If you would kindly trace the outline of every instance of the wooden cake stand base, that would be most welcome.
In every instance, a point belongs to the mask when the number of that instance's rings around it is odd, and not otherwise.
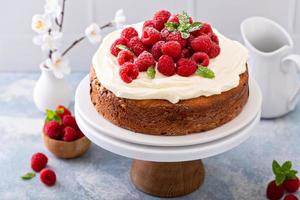
[[[131,170],[131,177],[132,181],[137,188],[142,191],[146,193],[154,196],[165,197],[175,197],[185,195],[190,193],[194,191],[200,187],[204,181],[205,172],[203,164],[201,160],[190,161],[180,162],[153,162],[149,161],[133,160]]]

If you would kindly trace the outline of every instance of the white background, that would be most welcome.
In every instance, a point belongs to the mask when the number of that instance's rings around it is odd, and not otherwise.
[[[134,23],[151,17],[156,10],[164,8],[174,12],[187,11],[194,17],[199,20],[209,22],[227,36],[234,39],[241,40],[239,26],[242,20],[250,16],[264,16],[270,18],[285,27],[292,36],[296,44],[295,52],[300,52],[300,2],[297,0],[67,0],[66,5],[66,14],[64,30],[64,44],[67,45],[83,34],[85,27],[92,22],[96,22],[100,25],[105,23],[112,19],[116,10],[120,8],[124,9],[129,23]],[[32,43],[32,38],[35,34],[31,29],[31,19],[33,14],[43,13],[44,0],[0,0],[0,71],[4,72],[9,71],[39,71],[39,64],[42,60],[43,56],[39,48]],[[69,56],[73,70],[85,71],[89,69],[92,56],[97,47],[90,44],[86,40],[70,52]]]

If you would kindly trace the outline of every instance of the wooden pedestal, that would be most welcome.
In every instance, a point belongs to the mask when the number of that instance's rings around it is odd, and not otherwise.
[[[165,197],[175,197],[185,195],[190,193],[194,191],[200,187],[204,180],[205,173],[203,164],[201,160],[181,162],[154,162],[137,160],[133,160],[131,171],[131,177],[132,181],[137,188],[142,191],[146,193],[154,196]]]

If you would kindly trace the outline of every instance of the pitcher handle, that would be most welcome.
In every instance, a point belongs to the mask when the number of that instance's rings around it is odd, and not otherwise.
[[[294,109],[297,104],[300,97],[300,82],[299,80],[298,86],[294,91],[289,99],[288,104],[288,108],[290,111]],[[300,74],[300,55],[292,54],[290,55],[289,55],[284,58],[283,58],[281,63],[283,63],[287,61],[295,63],[295,65],[297,69],[298,74]],[[286,73],[288,72],[288,68],[287,67],[283,67],[283,65],[281,65],[281,68],[284,73]]]

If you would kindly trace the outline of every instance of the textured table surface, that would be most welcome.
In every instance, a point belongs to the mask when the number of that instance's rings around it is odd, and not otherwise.
[[[145,194],[137,190],[130,181],[129,172],[131,160],[114,154],[93,145],[87,153],[80,158],[69,160],[58,159],[45,149],[42,142],[41,133],[44,115],[36,109],[32,99],[32,93],[35,82],[39,74],[15,74],[5,73],[0,75],[0,156],[0,199],[101,199],[149,200],[160,199]],[[274,120],[263,120],[253,129],[251,138],[238,147],[220,155],[204,159],[206,170],[206,179],[204,185],[192,194],[177,199],[222,200],[233,199],[240,200],[247,199],[254,200],[265,199],[265,188],[268,181],[272,179],[271,163],[274,158],[281,162],[288,160],[293,161],[295,168],[300,171],[300,110],[299,105],[296,110],[288,115]],[[54,187],[47,187],[41,184],[38,177],[28,181],[21,181],[20,176],[24,173],[30,171],[30,158],[32,154],[39,151],[46,153],[49,158],[49,167],[55,170],[58,181]],[[74,88],[86,74],[76,72],[67,78]]]

